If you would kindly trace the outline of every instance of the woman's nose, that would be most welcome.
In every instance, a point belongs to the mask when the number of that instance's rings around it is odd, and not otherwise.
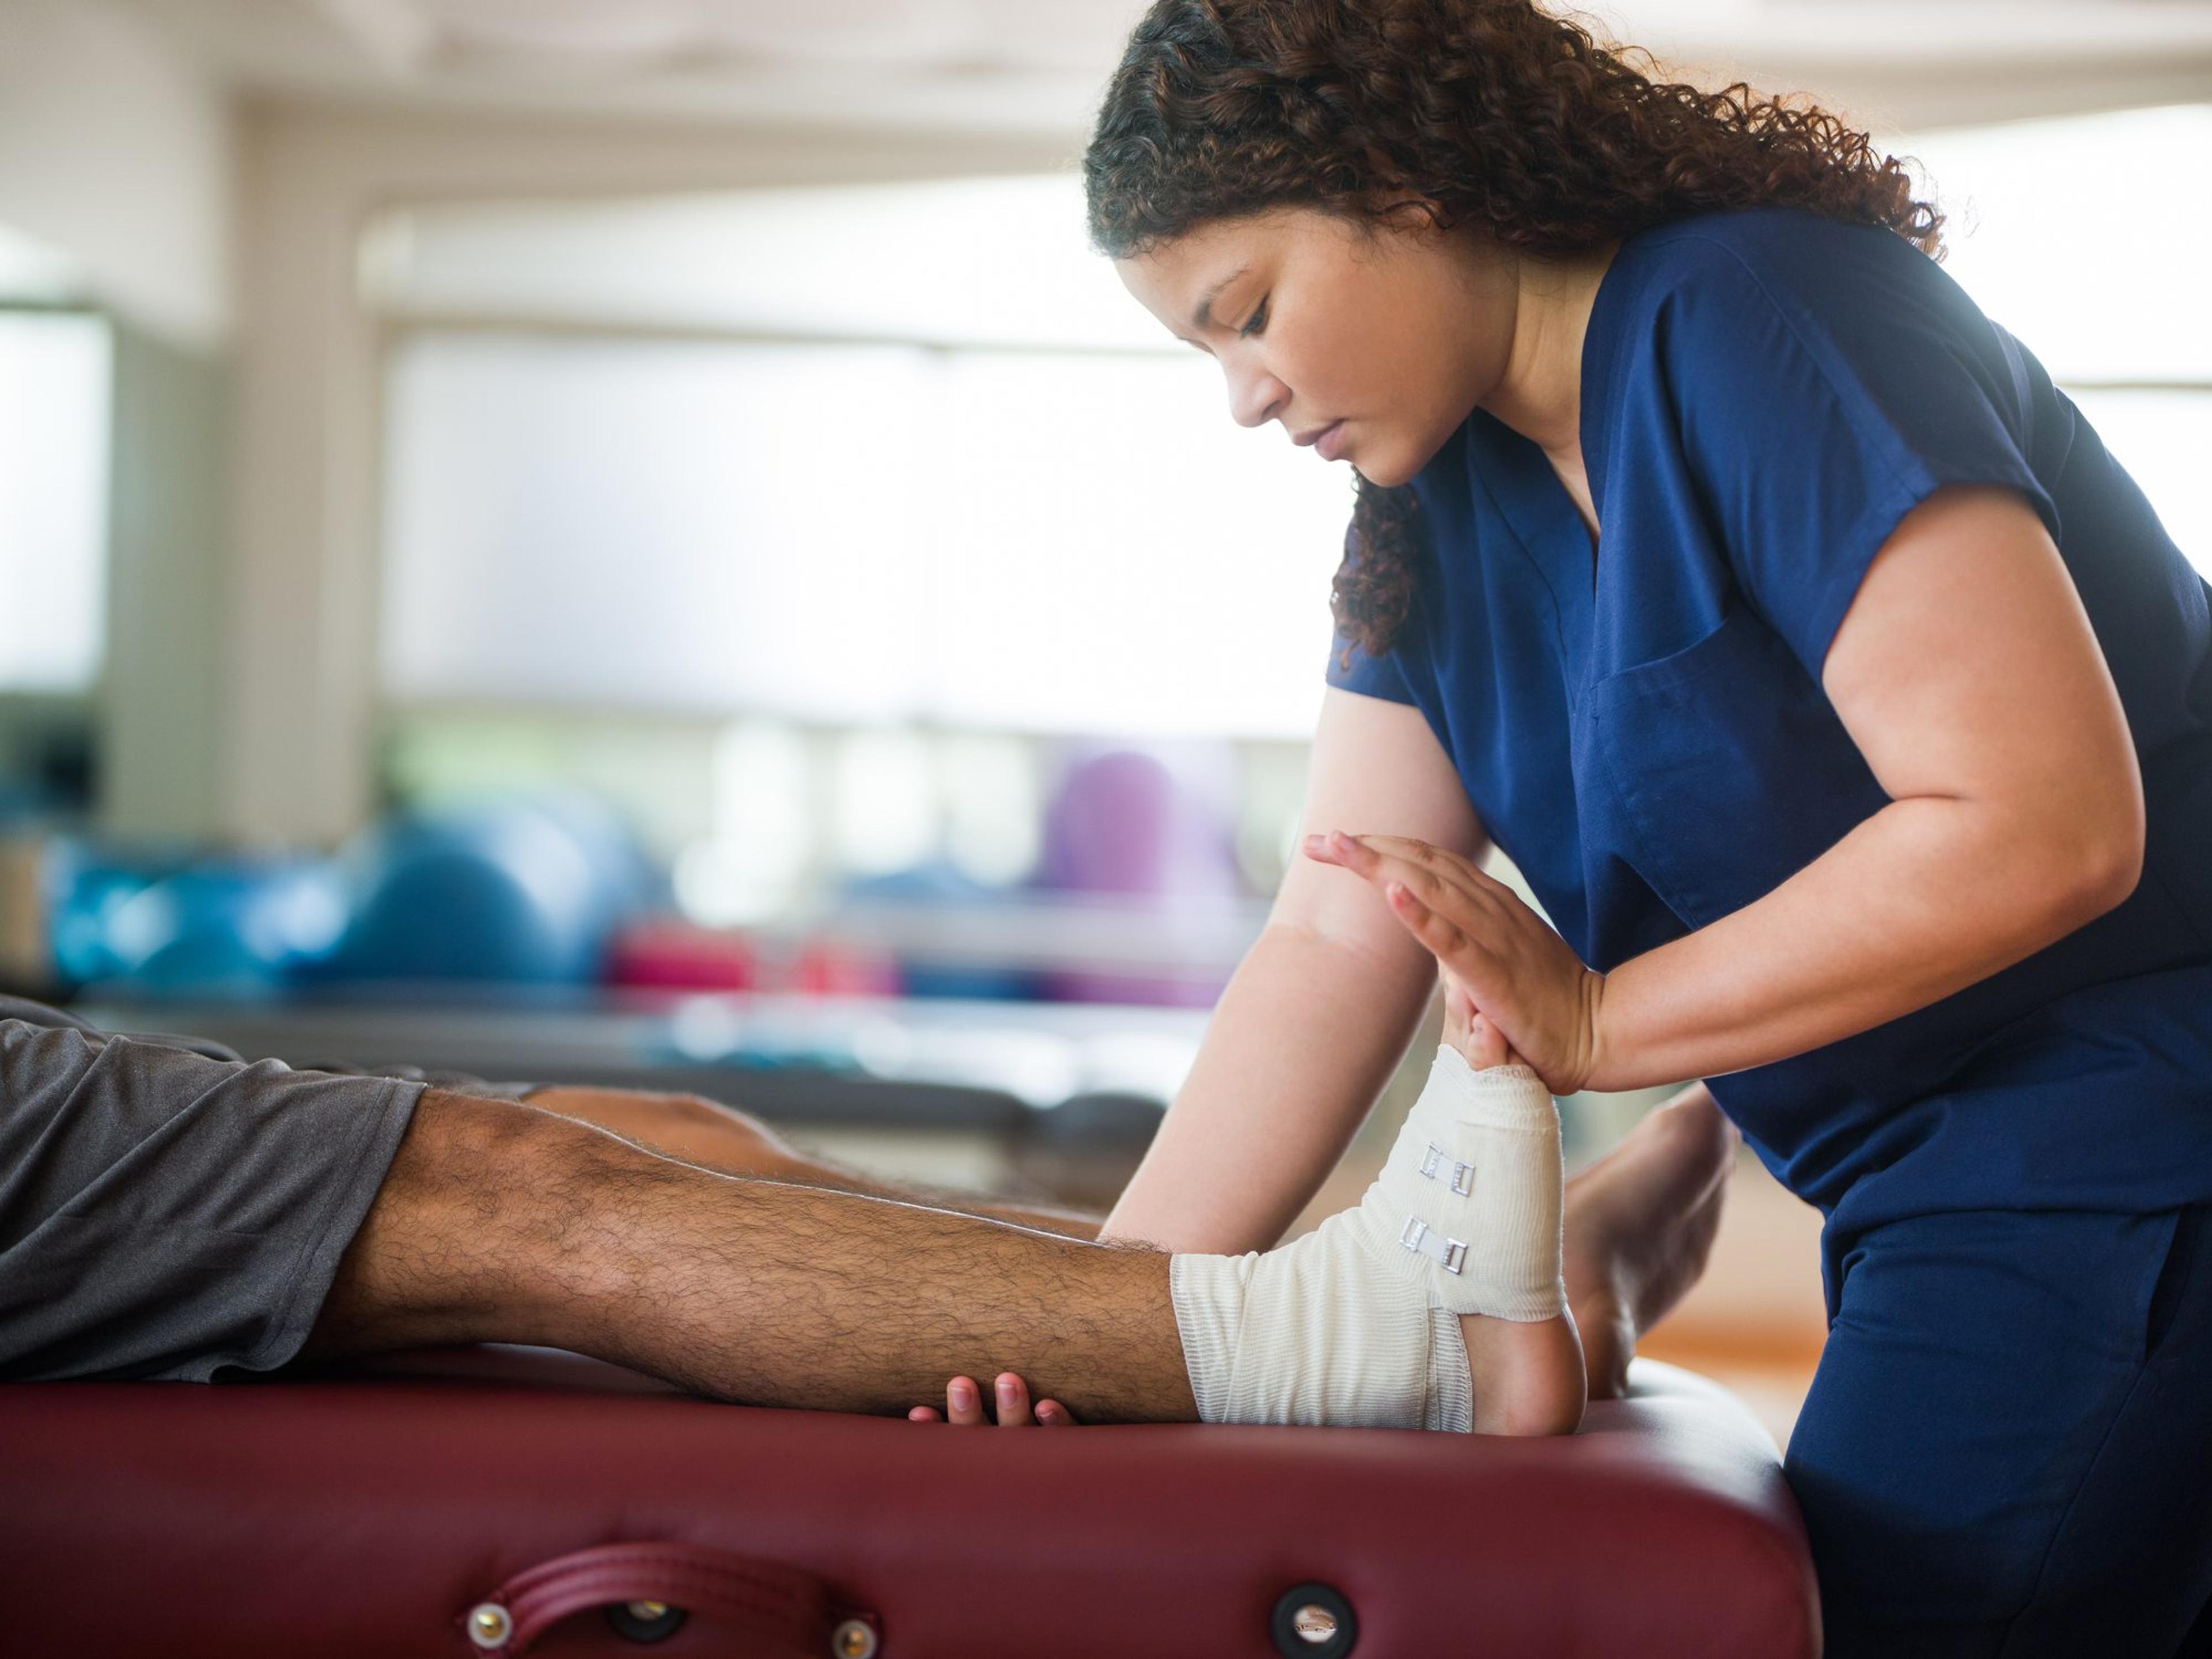
[[[1249,428],[1258,427],[1275,416],[1287,403],[1291,392],[1281,381],[1262,369],[1241,369],[1233,367],[1227,368],[1231,413],[1238,424]]]

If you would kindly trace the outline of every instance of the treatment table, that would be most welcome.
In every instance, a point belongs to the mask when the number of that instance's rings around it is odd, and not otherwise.
[[[1532,1441],[1370,1430],[1104,1425],[1013,1433],[710,1403],[595,1361],[544,1350],[484,1348],[406,1354],[325,1373],[230,1384],[52,1383],[0,1386],[0,1651],[12,1659],[301,1656],[334,1659],[642,1654],[785,1659],[1450,1659],[1466,1656],[1799,1658],[1819,1651],[1815,1585],[1802,1529],[1768,1435],[1729,1394],[1689,1373],[1639,1360],[1631,1399],[1595,1405],[1577,1437]]]

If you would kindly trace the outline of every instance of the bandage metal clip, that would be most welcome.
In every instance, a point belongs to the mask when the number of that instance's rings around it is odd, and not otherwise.
[[[1475,1171],[1472,1164],[1455,1161],[1451,1165],[1450,1188],[1456,1195],[1472,1195]],[[1443,1150],[1433,1143],[1430,1143],[1419,1166],[1419,1173],[1427,1179],[1438,1180],[1443,1178],[1439,1172],[1446,1157]]]
[[[1435,1261],[1449,1273],[1458,1276],[1462,1271],[1467,1247],[1466,1242],[1437,1235],[1419,1217],[1409,1217],[1399,1241],[1404,1248]]]

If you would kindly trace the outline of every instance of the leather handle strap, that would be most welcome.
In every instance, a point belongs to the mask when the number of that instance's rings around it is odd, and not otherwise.
[[[603,1545],[550,1559],[511,1577],[480,1605],[503,1608],[512,1624],[503,1640],[489,1646],[474,1637],[480,1652],[505,1656],[523,1655],[548,1628],[580,1610],[640,1601],[660,1602],[714,1618],[745,1639],[744,1651],[768,1659],[819,1659],[829,1652],[830,1607],[824,1585],[807,1572],[707,1547],[662,1542]]]

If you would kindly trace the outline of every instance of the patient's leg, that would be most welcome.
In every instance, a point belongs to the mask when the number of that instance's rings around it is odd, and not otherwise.
[[[1720,1218],[1736,1138],[1702,1085],[1648,1115],[1607,1156],[1567,1181],[1565,1194],[1565,1274],[1592,1399],[1619,1395],[1639,1335],[1668,1314],[1701,1273]],[[744,1112],[696,1096],[553,1086],[532,1095],[532,1104],[611,1130],[641,1145],[711,1170],[897,1199],[1012,1222],[1081,1238],[1096,1237],[1099,1218],[888,1186],[810,1158]],[[1524,1386],[1528,1368],[1549,1372],[1556,1350],[1555,1334],[1516,1328],[1480,1331],[1471,1320],[1467,1334],[1480,1399],[1498,1400],[1510,1388],[1527,1396],[1546,1392]],[[1502,1056],[1470,1052],[1474,1065],[1496,1064]],[[1448,1039],[1465,1040],[1448,1024]]]
[[[825,1162],[792,1146],[765,1124],[743,1111],[694,1094],[552,1085],[533,1091],[526,1098],[533,1105],[610,1130],[651,1151],[723,1173],[757,1176],[921,1204],[1087,1239],[1096,1239],[1103,1218],[1053,1206],[1014,1204],[961,1193],[883,1182]]]
[[[345,1257],[307,1352],[322,1357],[443,1342],[503,1340],[560,1346],[649,1371],[711,1395],[750,1402],[866,1412],[900,1411],[955,1372],[1019,1370],[1084,1415],[1103,1420],[1177,1420],[1195,1415],[1167,1291],[1167,1255],[1109,1248],[892,1200],[722,1175],[655,1156],[594,1128],[528,1106],[427,1091],[377,1200]]]
[[[1169,1285],[1170,1257],[1146,1250],[1105,1247],[889,1200],[726,1176],[653,1156],[611,1136],[532,1108],[433,1091],[426,1095],[370,1217],[351,1245],[309,1348],[323,1356],[441,1341],[498,1340],[556,1344],[645,1369],[712,1395],[762,1403],[891,1412],[922,1396],[949,1374],[1015,1370],[1092,1420],[1188,1419],[1197,1409]],[[1285,1419],[1419,1425],[1434,1415],[1405,1405],[1407,1345],[1428,1356],[1432,1322],[1416,1310],[1408,1332],[1367,1319],[1379,1342],[1402,1351],[1395,1370],[1379,1351],[1362,1367],[1348,1348],[1291,1357],[1310,1375],[1279,1384]],[[1325,1365],[1350,1361],[1355,1386],[1316,1414]],[[1364,1269],[1338,1279],[1346,1307],[1365,1310],[1376,1279]],[[1467,1395],[1466,1351],[1455,1342],[1458,1397]]]

